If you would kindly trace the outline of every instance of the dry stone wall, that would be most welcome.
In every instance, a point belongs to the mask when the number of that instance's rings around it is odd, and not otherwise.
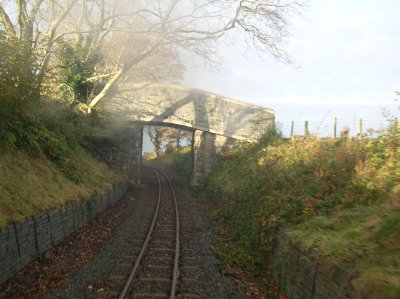
[[[355,291],[352,285],[353,280],[357,274],[338,266],[330,265],[318,256],[316,252],[312,250],[307,250],[303,248],[296,242],[284,231],[280,231],[277,235],[271,260],[272,274],[281,292],[287,294],[288,299],[351,299],[365,298]]]
[[[14,223],[9,225],[0,232],[0,285],[30,262],[34,258],[60,242],[76,230],[82,227],[92,220],[99,213],[120,199],[126,192],[128,187],[128,183],[122,183],[112,187],[108,192],[103,195],[95,195],[90,200],[68,203],[62,207],[47,211],[41,214],[34,216],[22,223]]]

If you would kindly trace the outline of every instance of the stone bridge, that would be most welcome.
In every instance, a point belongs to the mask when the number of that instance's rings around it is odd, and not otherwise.
[[[110,164],[120,169],[131,178],[132,183],[140,182],[140,172],[142,145],[142,131],[143,125],[153,125],[177,127],[188,130],[193,132],[192,150],[193,154],[193,165],[192,184],[199,184],[204,176],[211,172],[219,156],[225,149],[233,146],[241,141],[253,142],[260,138],[274,123],[274,111],[265,108],[196,89],[192,89],[178,85],[154,83],[131,84],[125,83],[120,83],[112,90],[108,96],[100,105],[99,109],[108,116],[109,123],[102,131],[96,143],[96,148]]]

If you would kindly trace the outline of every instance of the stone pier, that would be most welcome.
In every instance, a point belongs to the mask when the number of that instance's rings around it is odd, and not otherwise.
[[[222,155],[230,149],[239,143],[239,141],[232,138],[227,137],[208,132],[196,130],[194,133],[192,148],[193,156],[193,164],[192,185],[201,185],[204,178],[214,170],[218,163]]]

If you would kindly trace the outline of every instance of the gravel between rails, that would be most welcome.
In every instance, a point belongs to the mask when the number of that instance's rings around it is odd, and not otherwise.
[[[223,275],[225,272],[225,265],[219,260],[216,257],[212,250],[212,246],[216,240],[214,235],[205,218],[205,212],[203,206],[195,201],[190,191],[182,188],[176,188],[177,195],[181,206],[186,206],[185,209],[189,210],[188,215],[182,215],[182,222],[192,226],[183,230],[181,238],[182,246],[182,251],[194,249],[192,255],[196,255],[196,266],[195,275],[198,279],[197,291],[201,298],[245,298],[244,291],[232,277]],[[191,218],[191,225],[187,222]]]

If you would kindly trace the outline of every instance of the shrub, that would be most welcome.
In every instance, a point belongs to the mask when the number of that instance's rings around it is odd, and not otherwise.
[[[172,155],[172,167],[175,173],[179,175],[185,182],[185,183],[189,184],[191,179],[190,175],[192,172],[192,155],[191,148],[192,147],[188,146],[176,151],[173,152],[169,155]]]
[[[90,97],[100,89],[99,84],[95,83],[95,81],[89,81],[87,80],[95,74],[95,68],[101,59],[99,54],[90,52],[87,46],[80,43],[71,43],[71,41],[64,41],[59,44],[57,52],[57,56],[61,66],[57,79],[62,99],[71,105],[75,100],[85,104]]]
[[[6,37],[6,35],[0,28],[0,53],[2,53],[0,57],[0,93],[1,111],[3,114],[12,108],[15,109],[22,110],[25,106],[31,102],[37,102],[39,99],[35,91],[33,71],[32,67],[34,66],[33,61],[35,61],[29,46],[16,40]]]

